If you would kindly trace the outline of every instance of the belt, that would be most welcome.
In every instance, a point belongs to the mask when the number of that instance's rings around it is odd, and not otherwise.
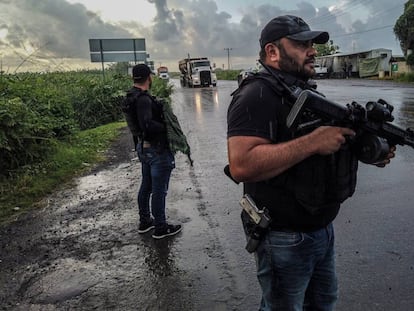
[[[287,232],[298,232],[294,230],[289,228],[283,227],[272,227],[271,225],[270,230],[271,231]]]
[[[143,141],[143,148],[150,148],[151,147],[151,143],[147,141]]]
[[[293,227],[279,226],[275,224],[269,226],[269,230],[271,231],[290,232],[304,232],[304,233],[316,231],[324,228],[325,227],[311,226],[303,226]]]

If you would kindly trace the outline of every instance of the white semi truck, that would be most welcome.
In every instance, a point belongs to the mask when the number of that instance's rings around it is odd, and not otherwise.
[[[169,80],[169,75],[168,68],[165,66],[161,66],[157,69],[158,77],[161,79],[165,80]]]
[[[179,61],[180,78],[180,82],[182,87],[202,87],[217,86],[217,79],[216,75],[212,70],[210,62],[207,57],[202,57],[198,58],[186,58]]]

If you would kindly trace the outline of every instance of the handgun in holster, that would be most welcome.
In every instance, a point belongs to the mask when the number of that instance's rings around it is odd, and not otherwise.
[[[267,231],[271,221],[268,211],[265,207],[263,209],[259,209],[253,200],[248,194],[244,194],[242,198],[239,203],[243,209],[242,215],[242,219],[245,232],[247,236],[247,240],[246,250],[250,253],[254,252],[257,248],[261,240]]]

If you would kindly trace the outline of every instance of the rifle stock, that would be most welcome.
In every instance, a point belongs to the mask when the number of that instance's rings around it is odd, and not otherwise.
[[[326,120],[328,121],[333,119],[338,122],[345,123],[349,122],[350,112],[347,108],[329,100],[322,96],[309,90],[304,90],[300,92],[300,93],[291,109],[291,110],[287,118],[287,127],[293,130],[297,130],[299,126],[300,118],[303,114],[306,109],[316,114],[322,119],[320,121]]]

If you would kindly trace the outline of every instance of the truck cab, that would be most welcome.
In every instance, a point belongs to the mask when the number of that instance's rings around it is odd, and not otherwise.
[[[169,77],[168,68],[164,66],[162,66],[157,69],[158,77],[161,79],[165,80],[169,80]]]
[[[211,67],[210,62],[205,56],[201,58],[189,58],[179,61],[180,76],[180,80],[181,86],[196,87],[202,87],[217,86],[217,78]]]

